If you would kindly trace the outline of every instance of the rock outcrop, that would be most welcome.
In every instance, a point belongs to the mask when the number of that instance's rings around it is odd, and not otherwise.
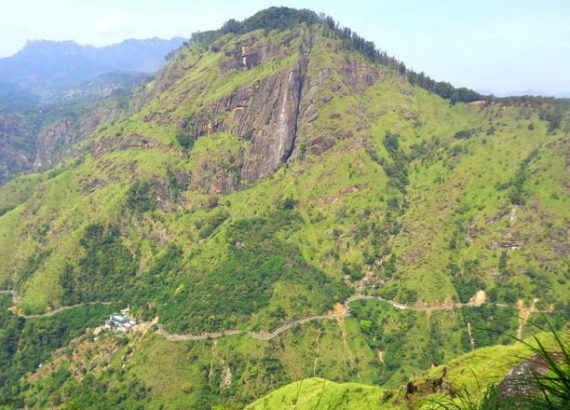
[[[542,375],[548,372],[549,367],[545,360],[539,356],[534,356],[514,366],[500,383],[497,388],[498,394],[500,400],[510,404],[522,404],[530,398],[540,393],[534,382],[536,375]],[[561,354],[555,354],[553,358],[561,358]]]
[[[23,123],[19,118],[0,117],[0,186],[10,179],[15,174],[30,169],[32,165],[35,146],[35,141],[29,137],[35,132],[34,127],[30,124]]]

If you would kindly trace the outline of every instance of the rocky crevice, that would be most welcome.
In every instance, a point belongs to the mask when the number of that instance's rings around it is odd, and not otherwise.
[[[295,117],[296,118],[295,123],[292,143],[289,149],[283,159],[283,163],[287,162],[291,157],[295,148],[297,140],[299,130],[300,122],[301,115],[300,114],[301,102],[303,98],[303,89],[305,81],[306,76],[306,72],[308,64],[308,60],[303,55],[299,63],[299,67],[300,75],[298,83],[298,101],[296,106]]]
[[[284,76],[280,80],[278,96],[268,101],[272,107],[271,112],[266,120],[266,124],[252,130],[252,142],[251,149],[247,152],[246,159],[242,173],[242,178],[246,181],[252,183],[272,174],[290,158],[294,150],[300,116],[301,100],[306,68],[308,63],[306,57],[301,57],[297,63],[296,67],[292,69]]]

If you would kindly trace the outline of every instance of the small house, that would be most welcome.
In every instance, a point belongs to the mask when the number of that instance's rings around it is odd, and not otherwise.
[[[134,326],[135,322],[127,317],[121,314],[117,313],[113,313],[112,315],[111,313],[109,320],[109,324],[113,327],[117,329],[121,329],[128,330]]]

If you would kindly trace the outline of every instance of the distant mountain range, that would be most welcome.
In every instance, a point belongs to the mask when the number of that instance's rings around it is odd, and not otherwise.
[[[528,96],[537,96],[559,98],[570,98],[570,92],[560,92],[554,93],[537,90],[530,89],[514,91],[504,92],[496,92],[489,90],[477,89],[478,92],[484,95],[493,95],[497,97]]]
[[[70,93],[74,96],[78,94],[77,87],[98,79],[99,89],[104,91],[103,95],[108,94],[108,89],[115,89],[118,81],[132,84],[134,79],[146,78],[140,74],[152,74],[163,66],[167,54],[176,49],[183,43],[184,39],[179,37],[168,40],[155,38],[140,40],[126,40],[118,44],[104,47],[84,46],[71,41],[58,42],[42,40],[29,41],[22,50],[10,57],[0,59],[0,107],[9,102],[11,108],[64,101]],[[108,75],[113,73],[121,73],[121,75]],[[108,83],[108,86],[100,86]]]

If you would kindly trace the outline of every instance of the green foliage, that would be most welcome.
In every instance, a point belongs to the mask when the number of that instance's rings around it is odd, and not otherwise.
[[[477,129],[468,129],[464,130],[461,130],[455,133],[454,136],[455,139],[468,139],[472,137],[477,134],[479,130]]]
[[[408,160],[405,155],[400,149],[399,143],[400,137],[399,135],[386,131],[383,143],[393,161],[390,163],[384,162],[383,165],[385,171],[390,180],[389,184],[405,194],[407,186],[409,182],[408,173]],[[392,207],[397,208],[397,205]]]
[[[365,274],[364,273],[362,267],[357,265],[349,264],[345,262],[346,263],[343,263],[342,271],[345,275],[349,276],[351,280],[356,281],[357,281],[363,278]]]
[[[137,262],[130,251],[123,243],[120,236],[120,228],[116,225],[105,226],[101,224],[91,224],[86,227],[80,243],[85,255],[79,260],[79,272],[73,280],[67,267],[61,280],[69,303],[89,301],[128,300],[132,294],[132,282],[137,271]]]
[[[156,209],[157,204],[156,195],[154,191],[154,185],[150,182],[144,182],[136,181],[129,189],[127,193],[126,206],[132,211],[142,213]]]
[[[461,268],[453,264],[450,264],[449,268],[452,278],[452,282],[458,294],[459,298],[462,303],[468,302],[470,298],[474,296],[477,291],[486,288],[486,284],[481,280],[482,274],[479,259],[473,260],[465,260]]]
[[[12,205],[11,207],[7,207],[3,208],[0,209],[0,217],[9,212],[13,209],[15,208]]]
[[[562,116],[561,112],[557,111],[543,111],[540,115],[540,119],[547,122],[548,124],[548,132],[553,132],[560,128],[560,127],[562,120]]]
[[[144,278],[132,284],[133,294],[133,300],[140,300],[140,303],[135,306],[139,313],[144,319],[149,320],[156,316],[157,312],[156,304],[147,302],[155,300],[158,290],[164,292],[169,291],[173,291],[177,285],[176,281],[183,268],[184,255],[182,249],[174,243],[170,243],[166,248],[163,254],[155,258]]]
[[[46,318],[24,320],[7,310],[11,303],[8,297],[0,296],[0,406],[8,406],[18,408],[23,407],[22,397],[20,394],[25,386],[20,384],[20,378],[37,368],[39,364],[47,360],[53,351],[67,345],[70,340],[82,334],[86,328],[101,324],[105,317],[111,313],[113,308],[109,306],[86,306],[63,312],[55,316]]]
[[[530,349],[546,366],[546,371],[538,370],[534,370],[531,378],[524,381],[536,392],[525,402],[529,409],[547,410],[568,409],[570,404],[570,334],[566,331],[557,331],[547,319],[547,329],[541,328],[539,329],[549,331],[553,336],[555,343],[554,348],[548,348],[541,340],[534,336],[531,343],[524,342]]]
[[[274,287],[278,283],[300,286],[313,295],[313,300],[298,295],[301,309],[298,313],[306,313],[306,309],[311,307],[316,311],[324,311],[336,301],[340,301],[348,294],[348,290],[342,282],[334,280],[322,272],[309,266],[295,246],[278,238],[294,230],[301,222],[299,215],[291,211],[280,210],[268,214],[263,217],[236,221],[227,229],[226,238],[229,249],[229,254],[216,269],[192,276],[192,286],[181,288],[175,296],[173,305],[171,295],[165,293],[159,302],[163,309],[160,318],[176,329],[209,330],[229,329],[246,320],[252,315],[269,306]],[[318,290],[319,297],[314,299]]]
[[[51,254],[53,250],[46,250],[40,252],[36,255],[33,256],[28,259],[24,268],[20,273],[19,278],[20,282],[24,282],[37,271],[40,267]]]
[[[309,10],[298,10],[286,7],[271,7],[257,13],[251,17],[240,22],[233,19],[229,20],[219,29],[214,31],[198,32],[192,34],[192,41],[202,43],[210,43],[222,36],[229,33],[236,34],[242,34],[259,29],[270,30],[286,30],[303,23],[311,24],[315,24],[319,22],[319,18],[316,13]]]
[[[385,51],[377,49],[374,42],[366,40],[347,27],[341,27],[332,17],[324,15],[318,15],[314,12],[309,10],[298,10],[286,7],[270,7],[241,22],[232,19],[226,22],[220,29],[212,31],[198,32],[192,34],[192,42],[210,44],[225,34],[243,34],[255,30],[262,29],[267,31],[274,30],[283,30],[290,29],[300,24],[306,24],[310,25],[323,24],[333,33],[341,39],[345,48],[357,51],[370,60],[397,70],[400,74],[405,75],[410,82],[449,100],[453,104],[460,102],[470,102],[483,99],[483,96],[472,90],[465,88],[456,88],[446,82],[437,82],[423,73],[418,73],[406,68],[404,63],[388,55]]]
[[[149,391],[142,381],[134,379],[129,382],[124,390],[115,386],[111,386],[103,380],[98,379],[92,374],[88,374],[79,382],[74,381],[69,383],[65,386],[65,409],[81,410],[85,409],[94,410],[105,408],[112,408],[124,410],[141,410],[145,408],[150,399]]]
[[[498,270],[501,275],[505,275],[508,274],[508,251],[504,250],[502,251],[499,259]]]
[[[525,198],[527,194],[525,190],[524,185],[528,177],[528,167],[531,161],[538,156],[538,151],[534,150],[520,165],[514,180],[511,181],[511,191],[509,195],[511,202],[516,205],[525,205]]]
[[[73,268],[70,264],[66,264],[62,273],[59,280],[59,283],[63,291],[62,300],[65,303],[71,304],[77,300],[74,294],[74,283]]]
[[[498,189],[505,189],[510,188],[509,194],[509,198],[512,204],[517,205],[525,205],[528,194],[527,190],[524,188],[529,176],[528,171],[529,164],[538,157],[538,150],[533,150],[520,164],[514,178],[505,184],[498,185]]]
[[[400,136],[387,131],[385,135],[384,141],[384,145],[390,154],[393,155],[398,152],[399,148],[399,144]]]
[[[436,410],[502,410],[507,409],[507,403],[504,401],[499,403],[499,398],[497,390],[494,385],[488,385],[484,391],[481,400],[474,397],[465,386],[458,388],[453,388],[449,395],[432,399],[430,401],[431,407],[429,408]]]
[[[283,200],[281,207],[286,210],[290,210],[294,209],[297,203],[297,201],[292,197],[290,196]]]
[[[324,379],[311,378],[302,380],[285,386],[277,390],[247,406],[245,410],[262,410],[285,409],[310,410],[323,409],[352,410],[385,409],[390,408],[390,404],[382,405],[387,393],[391,393],[378,387],[355,383],[337,383]]]
[[[387,277],[392,277],[396,270],[396,267],[397,257],[395,254],[391,254],[389,259],[388,260],[384,265],[384,272]]]
[[[464,323],[470,323],[473,338],[477,341],[477,347],[489,346],[511,342],[508,335],[514,334],[517,328],[518,322],[517,314],[514,308],[498,307],[494,305],[485,305],[478,307],[461,308]],[[469,351],[469,336],[466,331],[467,326],[463,326],[462,341],[465,351]]]
[[[168,181],[172,196],[175,201],[179,200],[181,195],[188,187],[188,183],[177,175],[171,168],[168,167],[166,176]]]
[[[43,173],[31,181],[18,180],[0,192],[0,208],[14,209],[0,218],[0,284],[17,285],[22,297],[20,307],[39,311],[50,305],[68,305],[87,300],[120,300],[131,305],[131,312],[146,320],[157,318],[172,333],[196,333],[229,329],[270,330],[293,318],[322,314],[350,293],[342,274],[355,281],[367,274],[367,288],[358,291],[413,304],[437,304],[450,295],[465,301],[487,285],[489,298],[500,303],[515,303],[518,298],[548,297],[544,304],[565,313],[569,275],[552,260],[553,244],[563,244],[568,207],[562,178],[568,146],[561,133],[549,133],[539,114],[550,102],[450,105],[448,101],[471,100],[478,95],[454,97],[454,90],[410,73],[405,66],[375,52],[374,46],[331,22],[318,19],[321,26],[293,28],[292,32],[263,32],[221,38],[209,47],[196,43],[180,50],[166,69],[163,85],[144,87],[152,100],[128,120],[100,131],[81,145],[82,159],[71,162],[64,172]],[[124,394],[131,377],[140,377],[151,395],[171,407],[206,408],[213,405],[240,409],[246,401],[300,377],[320,374],[334,379],[398,385],[419,369],[427,369],[472,349],[467,324],[471,325],[475,347],[508,342],[501,336],[493,336],[485,329],[517,330],[516,312],[508,310],[433,311],[428,318],[424,312],[398,311],[370,300],[342,322],[343,335],[336,321],[310,322],[286,331],[270,342],[238,336],[193,343],[172,343],[149,331],[132,352],[123,344],[109,366],[115,370],[125,365],[125,373],[104,373],[96,381],[109,384],[107,389],[86,380],[86,396]],[[298,123],[303,135],[294,149],[307,152],[254,184],[239,179],[266,158],[247,128],[242,135],[202,134],[204,121],[218,121],[228,133],[244,129],[242,120],[258,109],[257,102],[274,96],[264,84],[277,84],[298,62],[300,52],[309,62],[306,75],[315,79],[323,66],[331,72],[315,89],[315,101],[326,101],[310,124]],[[253,49],[278,46],[269,59],[251,70],[224,70],[244,43]],[[353,60],[367,72],[381,71],[385,80],[354,88],[343,66]],[[525,245],[510,253],[499,278],[494,275],[501,258],[489,244],[512,239]],[[528,206],[518,206],[515,222],[508,221],[510,193],[519,191]],[[263,30],[294,24],[285,16],[254,23]],[[233,97],[252,88],[252,103],[234,112]],[[223,362],[227,362],[234,377],[230,388],[220,389]],[[330,136],[334,147],[317,155],[314,143],[321,136]],[[415,84],[435,89],[448,102],[405,82],[404,73]],[[535,148],[541,152],[525,170],[519,164]],[[242,23],[229,22],[226,33],[241,32]],[[142,149],[131,140],[142,136],[151,142]],[[196,145],[173,137],[177,134],[195,137]],[[54,387],[67,377],[64,369],[54,379]],[[106,221],[84,231],[86,221]],[[40,261],[38,253],[51,248],[52,254]],[[56,407],[64,392],[48,402]],[[510,175],[514,182],[497,189]],[[303,39],[312,38],[310,54]],[[182,156],[172,147],[193,152]],[[207,195],[221,187],[223,194]],[[563,114],[558,130],[566,126]],[[192,379],[192,387],[180,389]]]
[[[194,145],[194,140],[191,136],[184,134],[179,134],[175,137],[178,143],[185,152],[187,153],[192,150],[192,149]]]
[[[229,216],[228,211],[220,210],[207,215],[207,217],[200,221],[198,221],[196,227],[200,229],[199,234],[200,238],[206,238],[212,235],[216,230]]]
[[[510,381],[511,387],[500,394],[497,386],[491,383],[487,386],[480,398],[464,385],[460,388],[451,388],[450,392],[442,396],[437,396],[429,400],[432,409],[453,410],[512,410],[516,409],[529,410],[562,410],[567,409],[570,402],[570,351],[568,347],[570,342],[570,336],[567,332],[557,331],[546,319],[547,329],[537,326],[541,330],[549,333],[554,343],[548,346],[538,336],[533,336],[531,341],[517,340],[521,344],[527,347],[534,356],[527,360],[540,364],[540,366],[531,366],[521,373],[514,373],[510,376],[516,378]]]

